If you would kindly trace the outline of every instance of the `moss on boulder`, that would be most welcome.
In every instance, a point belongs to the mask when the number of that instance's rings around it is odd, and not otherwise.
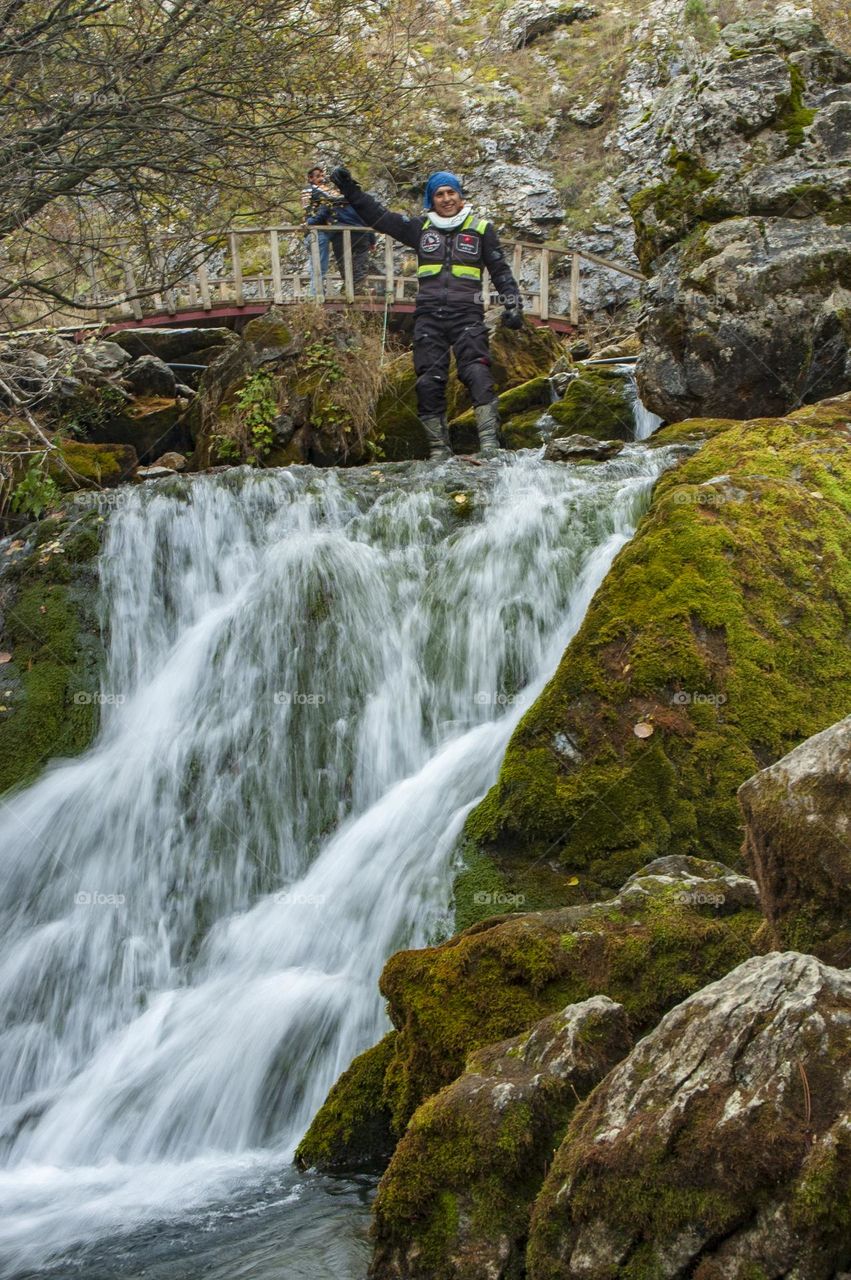
[[[521,1032],[562,1007],[603,993],[625,1007],[632,1032],[639,1035],[653,1026],[667,1009],[752,954],[762,918],[755,906],[726,905],[727,891],[719,886],[731,873],[710,864],[700,873],[651,878],[642,886],[629,885],[611,902],[494,918],[478,923],[441,945],[418,951],[401,951],[389,959],[380,982],[397,1035],[383,1084],[382,1099],[391,1106],[394,1131],[400,1135],[417,1106],[460,1074],[469,1052]]]
[[[847,965],[851,950],[851,914],[848,903],[851,886],[851,847],[847,838],[851,808],[851,716],[847,718],[809,739],[774,764],[747,780],[738,791],[746,826],[745,856],[752,873],[760,884],[771,944],[777,948],[811,952],[832,964]]]
[[[605,997],[596,997],[542,1019],[530,1032],[473,1053],[463,1075],[416,1110],[380,1185],[374,1208],[376,1251],[370,1273],[376,1280],[487,1280],[496,1275],[518,1275],[522,1266],[531,1206],[574,1107],[632,1048],[624,1009]]]
[[[32,781],[51,758],[76,756],[90,744],[96,728],[96,693],[99,653],[95,558],[99,547],[100,519],[95,512],[70,517],[46,519],[14,539],[0,584],[3,622],[0,644],[12,657],[2,668],[2,702],[0,712],[0,793]]]
[[[501,872],[543,861],[585,874],[593,883],[613,886],[647,860],[669,852],[706,854],[735,865],[742,837],[735,790],[751,774],[844,715],[851,700],[851,520],[851,395],[801,409],[787,418],[754,420],[719,429],[698,452],[660,480],[650,509],[632,542],[621,551],[549,685],[521,722],[508,747],[498,781],[467,821],[466,837],[495,858]]]
[[[351,1173],[384,1169],[395,1143],[391,1131],[389,1110],[382,1102],[383,1080],[394,1050],[395,1032],[390,1032],[376,1045],[358,1056],[335,1084],[299,1145],[295,1155],[295,1162],[301,1170],[312,1167],[331,1173]]]
[[[64,441],[59,448],[60,460],[48,459],[48,472],[61,489],[72,491],[79,487],[95,486],[104,488],[113,487],[132,478],[135,473],[138,461],[135,449],[128,444],[101,444]]]
[[[569,383],[563,398],[550,406],[548,411],[558,425],[553,434],[554,439],[580,433],[601,440],[619,439],[631,441],[634,437],[634,422],[633,409],[628,394],[628,385],[624,376],[607,369],[584,369]]]
[[[534,1208],[527,1259],[529,1280],[610,1280],[615,1276],[667,1280],[795,1276],[833,1280],[851,1263],[851,1118],[848,1083],[851,977],[808,956],[777,952],[749,960],[669,1013],[575,1112]]]

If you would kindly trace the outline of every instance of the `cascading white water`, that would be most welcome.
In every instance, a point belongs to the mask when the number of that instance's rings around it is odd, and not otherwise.
[[[133,490],[111,520],[101,561],[101,591],[108,646],[100,738],[83,758],[56,765],[2,809],[0,850],[7,890],[0,904],[0,1089],[4,1163],[0,1176],[0,1275],[44,1265],[75,1246],[230,1195],[283,1165],[340,1071],[387,1029],[376,981],[386,957],[399,947],[423,945],[447,924],[454,843],[468,812],[490,786],[516,721],[549,677],[619,547],[629,538],[669,453],[629,447],[608,465],[576,470],[519,454],[510,466],[473,469],[404,465],[364,474],[294,470],[197,478],[163,490]],[[470,496],[455,502],[460,480]]]
[[[649,438],[659,427],[662,423],[663,419],[645,406],[641,400],[633,365],[616,366],[626,376],[629,396],[632,402],[634,425],[634,440],[643,441]]]

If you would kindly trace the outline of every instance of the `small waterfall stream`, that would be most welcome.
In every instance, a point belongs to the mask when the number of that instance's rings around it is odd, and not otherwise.
[[[292,1151],[335,1078],[388,1027],[376,981],[385,959],[400,947],[421,945],[449,930],[453,849],[466,815],[493,782],[513,727],[548,679],[618,549],[628,540],[670,453],[629,446],[613,462],[581,470],[545,463],[529,452],[500,467],[389,465],[371,472],[233,472],[132,491],[110,520],[101,562],[101,600],[108,643],[101,734],[83,758],[58,764],[4,805],[0,819],[0,857],[7,886],[0,905],[0,1276],[17,1277],[47,1267],[58,1276],[199,1276],[202,1270],[153,1270],[85,1261],[162,1222],[220,1205],[274,1202],[280,1219],[275,1269],[204,1268],[204,1275],[354,1277],[353,1264],[335,1252],[340,1206],[324,1214],[328,1260],[302,1273],[294,1258],[321,1219],[329,1191],[290,1169]]]

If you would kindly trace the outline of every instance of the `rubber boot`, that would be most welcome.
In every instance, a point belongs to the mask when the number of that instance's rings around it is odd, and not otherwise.
[[[453,457],[449,443],[448,428],[444,416],[421,417],[420,421],[427,436],[429,447],[429,459],[435,461],[443,461]]]
[[[493,458],[497,456],[500,448],[499,431],[500,424],[498,404],[496,399],[487,404],[474,407],[479,439],[480,451],[482,458]]]

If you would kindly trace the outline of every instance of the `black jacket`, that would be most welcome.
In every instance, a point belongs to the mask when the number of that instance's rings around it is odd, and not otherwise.
[[[454,251],[455,238],[461,228],[444,231],[430,224],[428,232],[441,238],[444,267],[439,273],[420,279],[416,306],[418,311],[434,311],[465,306],[483,310],[481,281],[459,278],[451,272],[452,260],[459,261]],[[353,185],[345,192],[350,203],[368,226],[391,236],[421,254],[421,244],[424,227],[429,220],[428,214],[412,217],[389,211],[372,196]],[[481,239],[481,261],[487,269],[502,304],[521,306],[520,291],[504,255],[496,231],[489,221]],[[433,259],[435,255],[433,249],[428,256]]]

